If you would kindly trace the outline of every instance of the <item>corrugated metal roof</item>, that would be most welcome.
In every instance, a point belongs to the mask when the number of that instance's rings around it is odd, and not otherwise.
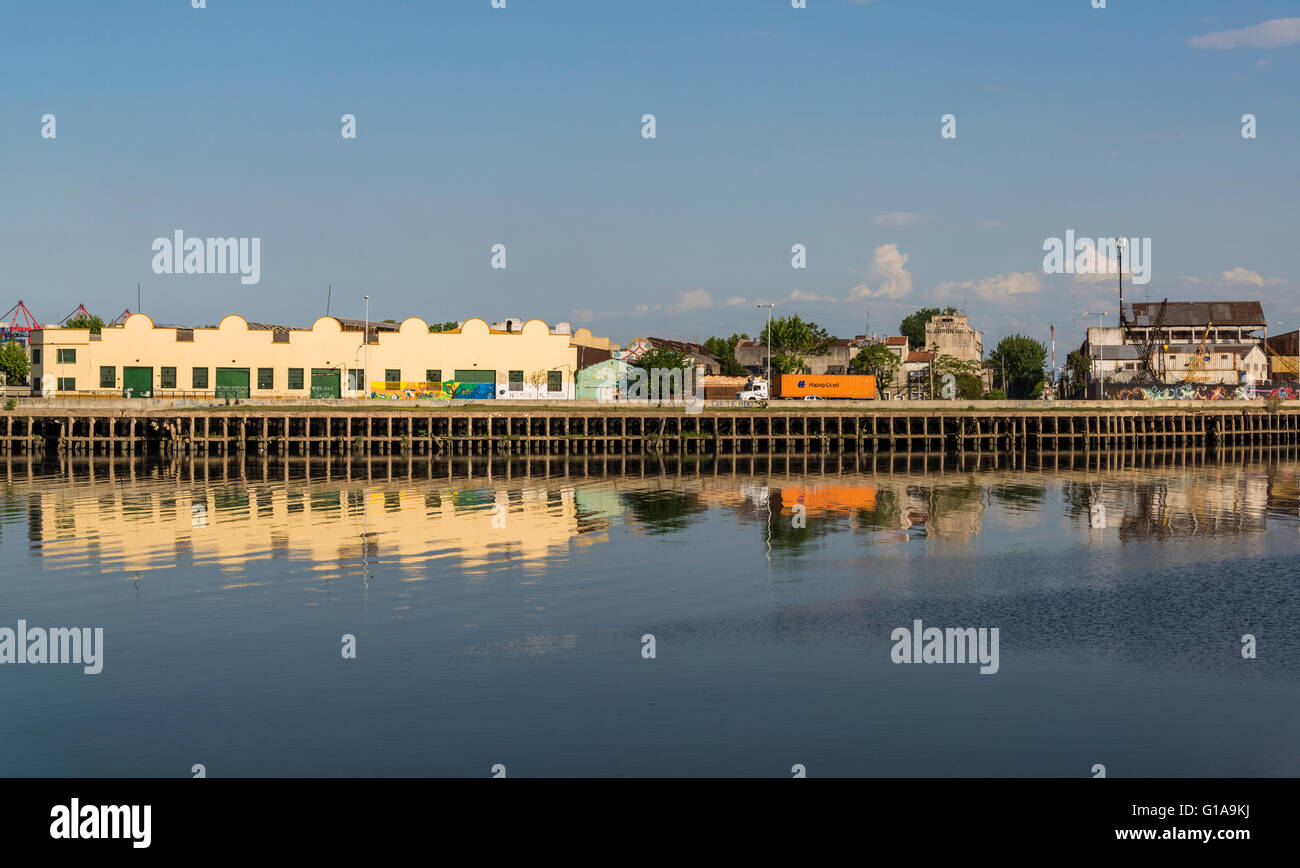
[[[1167,302],[1163,327],[1205,326],[1212,321],[1216,326],[1235,327],[1255,326],[1263,328],[1267,322],[1259,301],[1224,301],[1220,302]],[[1162,303],[1154,302],[1134,303],[1125,303],[1125,320],[1128,325],[1139,327],[1154,327]]]

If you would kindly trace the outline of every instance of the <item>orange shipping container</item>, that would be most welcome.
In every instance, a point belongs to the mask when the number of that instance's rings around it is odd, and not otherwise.
[[[782,374],[777,379],[776,397],[785,398],[802,398],[811,395],[830,400],[837,399],[875,399],[877,395],[875,377],[870,375],[820,375]]]

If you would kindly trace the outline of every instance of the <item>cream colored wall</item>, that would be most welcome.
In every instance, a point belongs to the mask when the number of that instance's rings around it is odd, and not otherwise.
[[[288,343],[274,343],[272,330],[250,330],[242,316],[229,315],[215,328],[194,328],[194,342],[177,342],[175,328],[157,328],[146,314],[134,314],[120,327],[104,327],[100,340],[91,340],[88,330],[48,328],[33,333],[33,347],[42,349],[41,364],[33,366],[33,380],[52,391],[59,377],[75,377],[77,391],[121,392],[124,366],[148,366],[154,369],[155,395],[165,396],[168,390],[161,390],[161,367],[177,367],[177,391],[192,391],[192,369],[208,367],[208,391],[214,391],[216,367],[247,367],[250,371],[250,397],[308,396],[311,368],[365,369],[367,384],[385,380],[386,369],[399,369],[403,381],[422,382],[428,369],[440,369],[443,380],[452,380],[456,370],[495,370],[498,394],[508,384],[508,370],[561,371],[564,390],[558,393],[539,390],[542,397],[572,397],[577,351],[568,335],[553,335],[545,321],[529,320],[518,333],[493,332],[482,319],[470,319],[454,332],[429,333],[427,323],[419,317],[406,318],[396,332],[379,332],[367,355],[360,331],[345,332],[333,317],[320,317],[310,329],[290,329]],[[304,369],[304,389],[287,391],[287,372],[290,367]],[[116,369],[115,389],[100,389],[99,367],[113,365]],[[274,389],[257,389],[257,368],[274,368]],[[57,364],[56,349],[75,348],[78,356],[73,364]],[[344,395],[362,395],[362,391],[348,392],[347,373],[343,374]]]

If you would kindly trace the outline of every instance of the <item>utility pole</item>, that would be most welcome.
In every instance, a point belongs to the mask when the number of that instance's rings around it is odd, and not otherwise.
[[[770,399],[773,394],[771,371],[771,359],[773,338],[772,329],[772,310],[775,306],[773,302],[768,304],[757,304],[756,307],[768,309],[768,324],[765,342],[764,340],[767,359],[767,373],[768,395]]]
[[[1122,255],[1124,240],[1122,237],[1117,236],[1116,241],[1118,282],[1119,288],[1119,327],[1123,329],[1124,323],[1124,309],[1123,294],[1122,271]]]
[[[362,378],[363,383],[358,384],[362,386],[363,396],[368,397],[368,389],[365,384],[365,380],[370,376],[368,362],[369,332],[368,304],[369,296],[365,294],[365,318],[364,345],[365,350],[364,355]]]
[[[1055,349],[1054,324],[1049,324],[1051,339],[1051,360],[1053,379],[1053,386],[1056,382],[1056,374],[1057,370],[1055,358]]]

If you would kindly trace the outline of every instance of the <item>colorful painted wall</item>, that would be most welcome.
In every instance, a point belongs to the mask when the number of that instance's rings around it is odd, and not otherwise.
[[[1125,400],[1243,400],[1277,398],[1284,400],[1293,400],[1300,396],[1296,383],[1265,382],[1256,382],[1252,387],[1244,385],[1209,383],[1181,383],[1161,385],[1105,384],[1102,397],[1106,399]]]

